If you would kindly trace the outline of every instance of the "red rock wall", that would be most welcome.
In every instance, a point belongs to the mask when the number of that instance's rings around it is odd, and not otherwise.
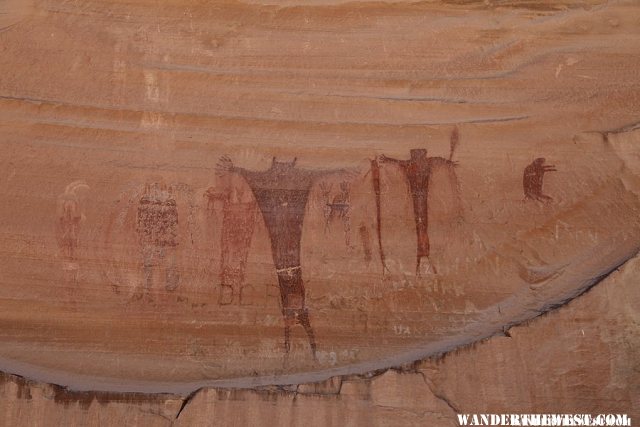
[[[604,0],[367,2],[79,0],[10,0],[0,3],[0,345],[6,425],[146,425],[305,424],[455,425],[454,412],[621,412],[639,418],[637,252],[640,248],[640,93],[637,80],[640,12],[637,2]]]

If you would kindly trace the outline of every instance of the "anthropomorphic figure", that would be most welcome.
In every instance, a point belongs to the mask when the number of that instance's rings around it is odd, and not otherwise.
[[[243,290],[245,286],[245,275],[247,260],[255,225],[256,213],[256,202],[247,190],[233,185],[229,182],[217,188],[210,187],[205,194],[208,199],[208,209],[212,210],[215,203],[219,201],[222,205],[222,224],[220,240],[221,255],[220,268],[220,288],[219,305],[225,305],[234,304],[243,305]]]
[[[217,169],[220,174],[234,173],[243,177],[251,188],[263,217],[270,238],[272,255],[279,283],[282,311],[285,324],[285,352],[290,353],[290,327],[300,324],[306,331],[312,352],[315,358],[316,348],[315,335],[310,323],[309,313],[305,303],[305,290],[303,282],[301,262],[301,246],[302,232],[307,203],[312,187],[317,180],[330,174],[345,172],[344,170],[322,171],[308,170],[297,168],[295,159],[291,162],[278,162],[274,157],[270,168],[265,171],[253,171],[234,166],[231,160],[225,156],[220,159]]]
[[[396,165],[401,169],[405,176],[409,185],[410,193],[412,197],[417,241],[416,274],[420,275],[420,266],[422,258],[428,258],[430,253],[430,245],[428,233],[428,198],[431,173],[436,166],[443,166],[453,168],[456,163],[441,157],[427,157],[427,149],[411,149],[409,160],[398,160],[382,155],[379,160],[384,163],[391,163]],[[452,179],[457,179],[455,174],[452,174]],[[435,273],[435,266],[432,265]]]
[[[523,189],[526,200],[535,200],[545,202],[552,200],[551,197],[543,193],[543,181],[545,173],[550,172],[557,171],[554,165],[545,165],[546,159],[544,158],[537,158],[524,169],[523,178]]]
[[[334,195],[333,199],[329,199],[330,195],[331,186],[327,186],[326,183],[321,183],[321,187],[325,200],[324,215],[325,213],[325,232],[329,231],[331,224],[335,219],[339,219],[343,225],[345,240],[345,245],[349,248],[351,248],[351,224],[350,201],[350,187],[349,182],[345,181],[340,183],[340,192]]]
[[[178,212],[176,200],[173,194],[172,188],[167,189],[163,184],[154,183],[145,185],[145,191],[139,200],[136,221],[136,228],[142,253],[144,277],[143,292],[138,292],[135,297],[142,297],[144,292],[149,297],[149,292],[153,287],[155,271],[158,270],[163,273],[166,290],[173,290],[178,286],[179,276],[176,265],[176,255],[178,244]]]
[[[80,190],[89,190],[89,186],[83,181],[75,181],[67,186],[64,192],[58,196],[57,209],[56,231],[57,241],[64,261],[63,269],[71,271],[77,271],[79,267],[77,261],[77,249],[79,245],[79,237],[82,224],[86,219],[80,197]]]
[[[438,157],[427,157],[427,149],[411,149],[409,160],[399,160],[382,155],[370,161],[371,165],[370,171],[375,195],[376,207],[378,242],[380,257],[384,274],[388,272],[382,241],[381,196],[381,163],[393,164],[399,167],[408,183],[413,205],[417,242],[416,267],[416,277],[421,275],[420,269],[422,257],[428,259],[430,252],[430,245],[428,233],[428,217],[429,189],[432,173],[440,167],[445,169],[448,177],[449,183],[454,194],[459,195],[459,188],[458,179],[454,168],[458,165],[452,159],[459,142],[459,132],[456,126],[451,133],[450,142],[450,154],[449,159]],[[437,273],[435,265],[430,264],[434,273]]]

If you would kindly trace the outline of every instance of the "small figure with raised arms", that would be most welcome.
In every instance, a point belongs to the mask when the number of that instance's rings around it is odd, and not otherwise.
[[[543,179],[545,173],[549,172],[558,171],[554,165],[545,165],[546,159],[541,157],[536,159],[524,169],[523,178],[523,188],[526,201],[527,200],[535,200],[545,202],[552,201],[551,197],[543,193]]]

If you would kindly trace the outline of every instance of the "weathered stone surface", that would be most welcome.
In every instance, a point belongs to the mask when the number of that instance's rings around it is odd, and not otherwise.
[[[239,392],[234,399],[216,389],[199,393],[185,408],[180,417],[188,425],[206,419],[205,414],[216,414],[219,408],[237,407],[237,412],[220,418],[220,423],[235,417],[245,420],[278,418],[279,424],[310,425],[331,425],[336,419],[351,425],[455,425],[455,413],[537,413],[546,412],[569,413],[626,413],[633,419],[639,418],[640,374],[637,353],[640,340],[638,325],[640,301],[636,278],[640,271],[640,259],[636,258],[620,271],[616,272],[585,295],[550,314],[509,330],[510,337],[495,337],[472,347],[464,348],[439,359],[422,361],[403,371],[387,371],[371,379],[342,378],[341,392],[309,395],[300,393],[302,389],[308,390],[308,385],[298,387],[299,394],[275,393],[260,396],[254,392]],[[323,404],[316,404],[321,395],[324,399]],[[271,405],[269,396],[278,402]]]
[[[91,392],[69,393],[58,387],[30,383],[16,377],[4,376],[0,407],[5,425],[50,425],[51,420],[61,420],[55,424],[77,425],[165,425],[188,426],[267,424],[274,425],[419,425],[454,426],[456,412],[504,413],[511,412],[627,413],[633,420],[640,417],[638,402],[640,378],[638,362],[640,297],[636,279],[640,271],[640,258],[635,258],[580,298],[551,313],[509,330],[510,337],[495,337],[471,347],[466,347],[440,358],[420,361],[410,366],[359,377],[335,377],[323,383],[303,384],[271,389],[204,389],[187,398],[157,395],[97,394]]]
[[[552,1],[304,2],[99,1],[11,0],[0,4],[0,257],[0,370],[83,392],[188,394],[206,386],[181,408],[182,396],[111,402],[107,396],[64,406],[49,399],[54,386],[27,386],[12,376],[5,381],[4,393],[36,387],[31,399],[9,399],[5,405],[20,418],[29,407],[84,423],[97,423],[86,411],[116,422],[132,408],[145,409],[138,422],[210,423],[209,413],[291,423],[310,413],[318,426],[351,416],[353,424],[451,423],[453,410],[637,411],[637,331],[636,264],[597,283],[636,255],[640,246],[640,115],[638,83],[640,8],[634,1]],[[531,320],[570,301],[570,305],[540,319]]]

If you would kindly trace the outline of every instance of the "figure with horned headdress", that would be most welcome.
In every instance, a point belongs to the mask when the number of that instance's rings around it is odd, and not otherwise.
[[[307,203],[312,186],[320,179],[331,174],[350,173],[344,169],[328,170],[309,170],[296,167],[296,159],[290,162],[281,162],[273,158],[270,168],[264,171],[254,171],[235,166],[229,157],[223,155],[218,162],[217,169],[219,174],[233,173],[243,177],[251,189],[265,223],[270,239],[272,254],[279,285],[282,311],[285,324],[285,351],[288,355],[290,348],[290,329],[298,323],[305,329],[314,359],[316,354],[316,345],[314,332],[311,326],[308,309],[305,303],[305,290],[303,281],[301,261],[301,246],[302,232]]]

